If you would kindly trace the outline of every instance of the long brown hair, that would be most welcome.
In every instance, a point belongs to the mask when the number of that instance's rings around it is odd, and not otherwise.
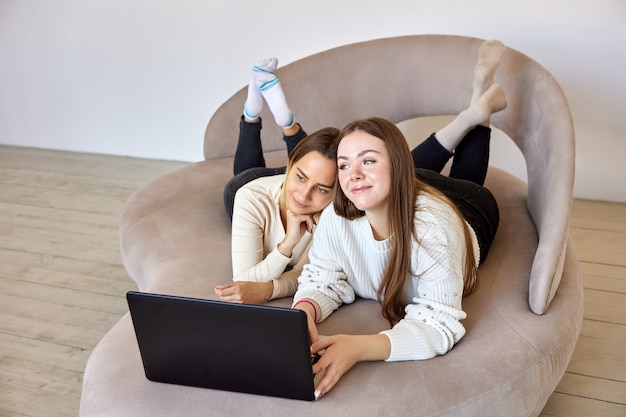
[[[290,155],[285,176],[288,177],[290,171],[294,164],[310,152],[317,152],[322,156],[336,164],[336,139],[339,133],[339,129],[332,127],[325,127],[307,136],[298,143]],[[279,203],[281,207],[286,207],[286,187],[282,187]]]
[[[416,201],[419,194],[425,193],[445,202],[452,207],[462,221],[467,251],[466,252],[464,270],[464,296],[473,292],[477,284],[477,271],[471,236],[467,225],[457,208],[447,197],[433,187],[417,179],[412,157],[406,140],[401,131],[390,121],[380,118],[369,118],[351,122],[337,136],[337,145],[347,134],[357,131],[362,131],[382,140],[385,144],[390,158],[392,189],[389,194],[387,220],[391,241],[391,250],[378,291],[378,298],[381,303],[383,316],[393,325],[403,318],[407,297],[407,285],[412,276],[411,260],[412,252],[412,239],[418,240],[415,223]],[[358,209],[345,195],[337,185],[333,202],[336,213],[341,216],[352,220],[364,216],[365,212]]]

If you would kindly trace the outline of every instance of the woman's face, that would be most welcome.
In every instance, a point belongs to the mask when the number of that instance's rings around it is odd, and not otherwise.
[[[360,210],[365,211],[386,210],[388,196],[391,189],[391,165],[387,148],[382,140],[363,131],[358,130],[346,135],[339,143],[337,153],[338,179],[342,190],[347,198]]]
[[[312,214],[320,211],[328,205],[333,197],[333,190],[336,178],[336,163],[320,154],[319,152],[314,151],[308,153],[292,165],[286,180],[286,203],[288,209],[297,214]]]

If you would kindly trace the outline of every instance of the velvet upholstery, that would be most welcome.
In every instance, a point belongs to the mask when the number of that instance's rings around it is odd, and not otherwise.
[[[453,416],[537,416],[565,371],[580,331],[582,320],[582,280],[577,258],[568,231],[574,176],[574,138],[570,112],[563,93],[554,78],[534,60],[509,48],[495,78],[504,87],[510,105],[492,119],[492,124],[506,133],[520,148],[528,166],[528,184],[502,170],[490,167],[486,183],[495,195],[501,210],[501,223],[488,258],[479,270],[479,291],[464,300],[466,335],[450,353],[427,361],[361,363],[354,367],[327,396],[314,403],[154,383],[145,378],[129,314],[125,315],[96,346],[85,368],[80,416],[205,416],[209,415],[302,416],[336,415]],[[377,115],[398,122],[422,116],[457,114],[470,101],[472,73],[481,39],[438,35],[419,35],[366,41],[315,54],[278,69],[278,74],[295,113],[309,132],[328,125],[341,127],[353,119]],[[141,291],[214,298],[213,286],[231,279],[230,250],[230,223],[222,204],[222,189],[232,174],[232,160],[246,87],[231,96],[213,115],[205,134],[205,161],[191,164],[158,178],[135,192],[125,205],[120,220],[121,253],[125,267]],[[388,327],[376,301],[358,300],[354,304],[344,306],[319,326],[321,334],[377,332]],[[264,114],[263,138],[269,167],[286,164],[284,146],[268,112]],[[272,301],[275,305],[289,306],[290,299]]]

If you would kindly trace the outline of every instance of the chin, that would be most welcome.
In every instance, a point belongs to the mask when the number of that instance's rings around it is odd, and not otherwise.
[[[352,202],[357,209],[361,211],[365,211],[372,207],[370,206],[372,205],[365,203],[363,203],[355,202],[354,201]]]
[[[298,215],[308,215],[315,212],[310,208],[309,207],[305,208],[303,208],[296,206],[295,207],[291,206],[290,209],[292,212]]]

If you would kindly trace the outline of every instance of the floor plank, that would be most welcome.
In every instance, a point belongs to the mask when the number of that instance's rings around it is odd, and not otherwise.
[[[587,398],[578,396],[556,393],[551,396],[542,412],[541,416],[562,417],[624,417],[626,414],[626,405],[613,403],[591,398]]]

